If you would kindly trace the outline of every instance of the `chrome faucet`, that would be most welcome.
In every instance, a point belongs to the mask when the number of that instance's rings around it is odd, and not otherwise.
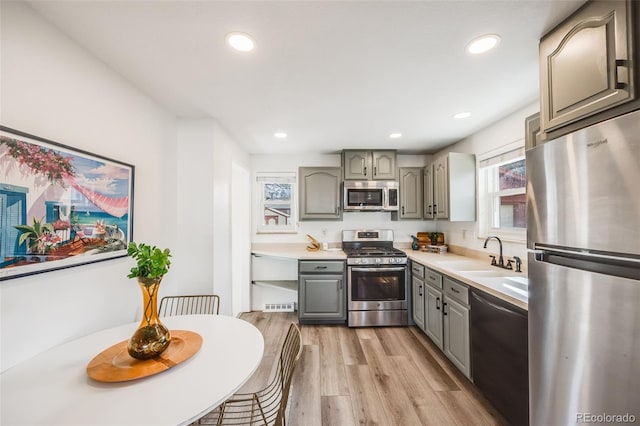
[[[483,248],[487,249],[487,244],[489,240],[493,238],[497,240],[499,244],[499,258],[497,264],[496,261],[495,256],[489,256],[493,259],[491,264],[503,268],[511,269],[511,264],[510,260],[506,268],[504,264],[503,253],[503,249],[502,242],[500,238],[496,236],[488,236],[485,241],[484,244]]]

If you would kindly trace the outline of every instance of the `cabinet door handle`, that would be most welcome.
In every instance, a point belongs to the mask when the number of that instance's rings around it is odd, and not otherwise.
[[[419,296],[423,296],[422,291],[422,285],[420,285],[419,288]]]
[[[432,215],[432,205],[429,205],[428,208],[428,214],[431,215]]]
[[[436,309],[439,310],[440,310],[440,299],[438,296],[436,299]]]
[[[373,175],[376,176],[377,176],[377,168],[375,165],[374,168]]]
[[[451,291],[458,294],[461,292],[455,288],[451,287]]]
[[[437,213],[436,204],[433,204],[433,214],[435,215]]]
[[[405,213],[405,208],[406,207],[402,206],[402,215],[406,214]]]
[[[364,170],[364,176],[367,176],[367,168],[365,165]]]
[[[316,266],[315,268],[316,270],[321,269],[327,269],[327,266]]]
[[[447,311],[446,309],[447,303],[445,302],[443,302],[442,311],[443,311],[443,315],[447,315]]]
[[[627,89],[627,83],[619,81],[618,78],[619,74],[618,68],[627,68],[627,74],[628,72],[629,62],[630,61],[617,59],[616,62],[616,89],[623,89],[621,90]]]

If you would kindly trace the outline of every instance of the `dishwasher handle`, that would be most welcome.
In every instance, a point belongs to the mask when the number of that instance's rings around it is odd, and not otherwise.
[[[507,314],[518,317],[527,319],[528,317],[520,312],[515,310],[512,310],[506,307],[498,305],[488,300],[483,297],[472,291],[471,294],[474,299],[480,303],[488,306],[489,308],[499,310]]]

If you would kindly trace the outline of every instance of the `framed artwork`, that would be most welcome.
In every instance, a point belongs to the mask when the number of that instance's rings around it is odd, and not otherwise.
[[[126,256],[126,247],[133,237],[133,196],[134,166],[117,161],[2,126],[0,126],[0,281],[33,274]]]

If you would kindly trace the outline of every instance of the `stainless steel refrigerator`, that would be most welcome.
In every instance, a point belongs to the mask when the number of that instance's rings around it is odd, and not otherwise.
[[[530,421],[532,425],[602,424],[640,422],[640,110],[553,140],[530,150],[526,153],[528,229],[527,233],[529,280],[529,341]]]

